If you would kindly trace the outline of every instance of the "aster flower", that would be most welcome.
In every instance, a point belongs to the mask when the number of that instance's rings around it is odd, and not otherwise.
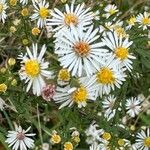
[[[71,72],[72,76],[78,76],[80,77],[84,75],[90,76],[91,75],[99,68],[99,64],[103,63],[101,60],[101,56],[105,56],[107,51],[107,50],[100,48],[104,45],[103,44],[99,42],[94,42],[101,36],[99,35],[95,35],[98,33],[98,29],[93,30],[93,26],[89,26],[91,27],[86,31],[83,31],[83,28],[77,29],[72,26],[71,27],[71,31],[68,29],[62,31],[61,36],[59,33],[56,37],[55,46],[55,53],[58,54],[59,60],[64,69],[65,68],[66,68]]]
[[[84,77],[80,79],[80,81],[83,85],[87,83],[85,82],[89,82],[91,85],[95,90],[96,91],[95,94],[96,97],[101,96],[101,98],[103,94],[109,94],[112,88],[113,91],[115,88],[115,86],[119,88],[120,88],[123,81],[125,81],[125,79],[126,75],[124,73],[125,69],[121,67],[119,61],[115,59],[113,55],[111,55],[108,57],[103,58],[103,60],[104,64],[100,66],[98,70],[93,76],[89,77]]]
[[[131,29],[133,25],[134,26],[136,22],[136,18],[137,17],[133,16],[132,17],[131,16],[129,20],[127,20],[128,25],[127,28],[127,29]]]
[[[50,19],[48,19],[48,21],[47,25],[54,26],[58,26],[53,30],[55,31],[66,28],[68,28],[72,25],[76,26],[77,27],[86,26],[90,25],[94,17],[94,13],[92,12],[90,12],[90,8],[87,8],[86,10],[84,3],[81,6],[79,3],[75,9],[74,4],[71,4],[70,8],[68,4],[65,5],[65,12],[62,12],[60,11],[56,8],[54,8],[54,12],[51,13],[53,14],[50,14],[54,17]]]
[[[0,21],[1,19],[4,24],[5,22],[5,20],[7,16],[6,14],[6,10],[8,7],[6,1],[7,0],[0,0]]]
[[[136,58],[129,53],[129,48],[132,44],[134,42],[128,40],[130,39],[127,38],[122,38],[122,36],[117,36],[117,33],[115,32],[111,33],[113,32],[108,32],[105,37],[104,36],[102,40],[103,42],[103,43],[107,48],[108,49],[112,51],[113,51],[114,54],[117,59],[120,60],[122,66],[125,66],[130,72],[132,68],[132,63],[131,59],[135,59]]]
[[[108,5],[104,8],[105,13],[106,12],[105,16],[107,17],[105,18],[109,18],[112,14],[113,15],[120,10],[117,9],[117,6],[116,6],[113,4],[114,5],[110,4]]]
[[[34,140],[30,138],[28,138],[36,135],[32,133],[28,134],[27,132],[32,128],[30,127],[26,130],[22,129],[22,127],[20,126],[18,127],[17,127],[15,131],[8,131],[8,133],[7,138],[5,142],[9,144],[9,147],[13,146],[12,147],[12,149],[15,150],[27,150],[28,147],[29,149],[34,147]]]
[[[138,27],[141,28],[142,26],[143,30],[146,30],[149,26],[150,28],[150,13],[146,12],[145,11],[142,15],[141,12],[136,18],[138,23],[139,23],[140,26]]]
[[[126,106],[127,114],[131,115],[130,116],[130,117],[134,117],[139,114],[141,110],[141,105],[140,107],[141,101],[139,99],[131,97],[129,100],[128,98],[126,102]]]
[[[48,17],[50,14],[50,10],[48,9],[49,5],[49,3],[44,0],[39,0],[41,1],[36,0],[32,0],[33,5],[35,9],[34,12],[34,14],[30,17],[32,21],[35,20],[39,20],[37,22],[37,26],[41,28],[44,26],[46,26],[46,22]]]
[[[115,116],[116,110],[114,107],[116,99],[117,98],[113,96],[115,95],[111,95],[107,97],[106,97],[102,103],[102,106],[104,110],[104,117],[106,117],[108,121],[114,117]]]
[[[46,85],[44,78],[50,78],[52,75],[52,73],[53,72],[45,70],[47,69],[49,64],[48,62],[44,62],[43,56],[46,50],[46,46],[44,44],[42,47],[39,56],[37,52],[38,51],[38,47],[37,44],[33,44],[32,46],[33,50],[30,50],[27,46],[27,54],[26,52],[25,56],[21,55],[20,54],[19,59],[23,60],[21,62],[21,71],[20,69],[19,73],[21,80],[25,80],[25,83],[29,83],[28,84],[26,91],[28,92],[32,85],[33,94],[38,96],[41,95],[42,88],[43,89]]]
[[[150,129],[148,128],[147,127],[147,132],[143,132],[145,131],[141,130],[142,131],[138,133],[136,137],[137,139],[136,138],[136,143],[134,145],[134,150],[138,150],[136,149],[141,150],[149,150],[150,148]]]
[[[84,107],[86,106],[87,102],[87,100],[96,100],[95,93],[95,92],[89,83],[87,82],[84,86],[80,85],[80,87],[70,87],[70,85],[68,85],[64,87],[59,87],[59,85],[56,89],[56,93],[53,98],[56,103],[62,103],[60,107],[58,108],[61,109],[63,107],[67,106],[71,107],[75,102],[77,104],[79,108]]]

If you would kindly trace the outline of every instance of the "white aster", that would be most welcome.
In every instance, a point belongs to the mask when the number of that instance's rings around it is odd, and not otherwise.
[[[111,95],[107,97],[106,97],[102,103],[102,106],[104,110],[104,117],[107,118],[108,121],[114,117],[116,112],[116,109],[114,108],[116,99],[117,98],[113,96],[115,95]]]
[[[132,44],[133,43],[131,40],[130,42],[128,38],[123,38],[122,36],[118,36],[116,32],[108,32],[107,31],[106,36],[104,36],[102,40],[104,45],[105,45],[111,52],[112,50],[115,56],[121,63],[121,65],[126,67],[130,72],[133,67],[132,66],[132,65],[133,61],[132,63],[131,59],[135,59],[136,58],[129,53],[129,48]]]
[[[38,20],[37,22],[37,26],[41,28],[47,25],[47,18],[48,18],[50,14],[50,10],[48,9],[49,5],[49,3],[44,0],[39,0],[41,1],[36,0],[32,0],[33,5],[35,9],[34,10],[34,14],[30,17],[32,21],[37,20]]]
[[[30,138],[28,138],[36,135],[32,133],[29,134],[27,133],[30,129],[32,127],[30,127],[26,130],[22,129],[22,127],[20,126],[18,127],[17,127],[15,131],[8,131],[8,133],[7,138],[5,142],[9,144],[9,147],[12,147],[12,150],[27,150],[29,147],[29,149],[34,147],[34,140]]]
[[[87,81],[90,82],[90,83],[96,91],[95,96],[101,96],[101,98],[103,94],[107,94],[107,96],[110,92],[112,88],[113,91],[115,88],[115,86],[119,88],[121,87],[121,85],[125,79],[126,75],[124,73],[125,69],[121,67],[120,68],[120,64],[118,60],[114,59],[114,57],[115,56],[111,55],[108,57],[104,57],[103,60],[104,64],[100,66],[98,70],[94,75],[90,77],[86,77],[81,79],[81,82],[83,85],[86,84]]]
[[[142,26],[143,30],[149,29],[147,28],[150,27],[150,13],[146,12],[145,11],[142,15],[141,12],[136,18],[136,19],[139,24],[139,28],[141,28]]]
[[[126,105],[127,115],[128,113],[130,117],[134,117],[140,113],[141,109],[141,101],[137,98],[130,97],[132,98],[128,99],[127,98]]]
[[[60,107],[58,108],[60,109],[66,106],[70,107],[75,103],[77,104],[79,108],[84,107],[87,105],[87,101],[90,100],[96,100],[95,93],[95,91],[94,91],[92,86],[87,82],[84,86],[80,85],[80,87],[70,87],[70,85],[68,85],[65,87],[59,87],[59,85],[56,89],[56,92],[53,98],[56,103],[62,103]]]
[[[90,76],[91,75],[98,69],[99,69],[99,65],[103,63],[101,57],[107,55],[107,50],[100,48],[104,45],[101,43],[96,41],[100,36],[101,35],[97,35],[98,31],[98,29],[93,30],[93,26],[89,26],[91,27],[86,31],[83,31],[83,28],[77,29],[73,27],[75,26],[71,26],[71,30],[67,29],[64,29],[61,33],[61,34],[56,35],[55,48],[55,53],[58,54],[59,60],[64,69],[65,68],[66,68],[71,72],[72,76],[76,76],[80,77],[84,75]]]
[[[44,61],[43,57],[46,50],[46,46],[44,45],[43,45],[39,54],[38,56],[38,48],[37,44],[33,44],[32,46],[32,50],[30,50],[27,46],[27,52],[24,56],[22,55],[19,56],[19,59],[21,59],[21,71],[20,69],[19,73],[21,80],[25,80],[25,83],[28,83],[26,91],[28,92],[32,85],[33,94],[38,96],[41,95],[41,92],[43,88],[44,88],[46,84],[44,80],[44,78],[51,78],[52,74],[52,72],[47,70],[49,63]]]
[[[5,22],[5,20],[7,16],[6,14],[6,10],[8,7],[6,1],[7,0],[0,0],[0,21],[1,19],[4,24]]]
[[[136,137],[136,143],[134,145],[134,150],[149,150],[150,148],[150,130],[148,127],[147,129],[147,133],[145,130],[145,133],[142,129],[141,132],[138,133]]]
[[[81,6],[80,4],[76,6],[76,9],[74,5],[75,4],[71,4],[70,8],[68,4],[65,5],[65,12],[62,12],[60,11],[56,8],[54,8],[54,12],[52,12],[52,16],[54,16],[50,19],[48,19],[48,21],[47,25],[54,26],[56,26],[57,27],[53,30],[55,31],[60,30],[65,28],[69,28],[72,24],[73,25],[80,28],[82,26],[87,26],[91,24],[94,17],[94,13],[89,10],[92,8],[87,8],[86,10],[84,3]]]

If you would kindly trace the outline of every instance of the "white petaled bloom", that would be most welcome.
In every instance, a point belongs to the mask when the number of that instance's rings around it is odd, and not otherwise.
[[[72,87],[71,89],[70,85],[66,85],[68,86],[61,88],[63,87],[58,87],[56,88],[56,92],[53,98],[56,103],[62,103],[60,107],[58,108],[60,109],[66,106],[72,107],[71,106],[75,103],[77,104],[79,108],[84,107],[87,105],[87,101],[90,100],[96,100],[95,93],[95,91],[94,91],[92,86],[87,82],[88,83],[83,86],[81,84],[80,87]]]
[[[41,95],[41,92],[46,85],[44,78],[51,78],[52,74],[52,72],[47,70],[49,64],[48,62],[44,62],[43,56],[44,56],[46,50],[46,46],[44,45],[43,45],[39,54],[38,56],[38,48],[37,44],[33,44],[32,46],[32,50],[30,50],[27,46],[27,54],[26,52],[25,56],[21,55],[20,54],[19,59],[23,60],[21,62],[21,71],[20,69],[19,73],[21,80],[25,80],[25,83],[28,83],[26,91],[28,92],[32,85],[33,94],[39,96]]]
[[[149,26],[150,28],[150,13],[146,12],[143,13],[145,14],[141,14],[141,12],[136,18],[136,19],[140,26],[138,27],[141,28],[142,26],[143,30],[146,30]]]
[[[114,5],[111,4],[107,5],[104,9],[105,13],[106,12],[105,16],[107,17],[105,18],[109,18],[112,14],[113,15],[117,12],[118,12],[117,6],[116,6],[113,4]]]
[[[0,0],[0,21],[1,19],[4,24],[5,22],[5,20],[7,16],[6,14],[6,10],[8,7],[6,1],[7,0]]]
[[[35,134],[31,133],[27,133],[30,129],[32,127],[30,127],[26,130],[22,129],[22,127],[20,126],[14,131],[8,131],[8,133],[7,138],[5,142],[9,144],[9,147],[12,147],[12,150],[27,150],[29,147],[29,149],[34,147],[34,140],[29,137],[35,136]]]
[[[89,126],[90,127],[86,129],[85,132],[85,133],[87,137],[86,142],[89,144],[93,144],[95,142],[101,142],[104,140],[100,137],[104,132],[104,130],[102,129],[97,129],[99,126],[97,124],[93,123]]]
[[[104,110],[104,117],[106,117],[108,121],[114,117],[116,112],[116,109],[114,107],[116,99],[117,98],[113,96],[115,95],[110,95],[109,97],[105,98],[103,102],[102,101],[102,106]]]
[[[83,29],[82,28],[78,29],[74,28],[74,26],[71,26],[71,30],[67,29],[63,30],[63,32],[61,32],[61,36],[59,33],[56,37],[55,46],[55,53],[58,54],[59,60],[64,69],[65,68],[66,68],[71,72],[72,76],[76,76],[80,77],[84,75],[90,76],[91,75],[98,69],[99,69],[99,64],[102,64],[101,57],[107,55],[107,50],[101,48],[103,45],[103,43],[97,42],[96,41],[100,36],[101,35],[97,35],[98,31],[98,29],[93,30],[93,26],[90,27],[87,31],[83,31]]]
[[[56,8],[54,8],[54,13],[53,11],[51,15],[54,16],[50,19],[48,19],[48,21],[47,25],[54,26],[56,26],[57,27],[53,30],[55,31],[60,30],[65,28],[69,28],[72,24],[73,25],[76,27],[87,26],[91,24],[93,19],[94,19],[94,13],[89,10],[92,8],[87,8],[86,10],[84,3],[81,6],[79,3],[75,9],[74,4],[71,4],[70,8],[68,4],[65,5],[65,12],[62,12],[60,11]]]
[[[41,1],[36,0],[32,0],[34,8],[35,8],[34,10],[34,14],[30,17],[32,21],[34,20],[38,20],[37,22],[37,26],[41,28],[44,26],[46,26],[47,22],[46,24],[47,21],[47,17],[48,18],[50,14],[50,10],[48,9],[49,5],[49,3],[44,0],[39,0]]]
[[[20,3],[23,5],[27,5],[28,4],[28,0],[20,0]]]
[[[149,150],[150,148],[150,128],[147,128],[147,132],[142,130],[140,130],[142,131],[138,133],[136,137],[137,139],[136,138],[136,143],[134,144],[135,148],[135,150]]]
[[[127,98],[126,105],[127,115],[128,113],[130,117],[134,117],[140,113],[141,109],[141,101],[139,99],[131,97],[132,98],[128,99]]]
[[[115,60],[113,55],[108,56],[110,57],[105,57],[103,58],[104,64],[100,66],[100,67],[96,73],[92,76],[90,77],[86,77],[80,80],[83,85],[86,84],[87,81],[90,82],[90,83],[96,91],[95,94],[96,98],[97,96],[101,96],[101,98],[103,94],[109,94],[112,88],[113,91],[115,88],[115,86],[119,88],[120,88],[123,81],[125,81],[125,79],[126,75],[124,73],[125,69],[121,67],[119,62],[116,58]]]
[[[122,36],[117,36],[117,33],[115,32],[108,32],[104,38],[103,36],[103,40],[102,38],[103,43],[107,48],[108,49],[112,51],[113,51],[113,52],[115,56],[121,63],[121,65],[126,67],[130,72],[133,67],[132,66],[133,61],[132,63],[131,59],[135,59],[136,58],[129,53],[129,48],[132,44],[133,43],[131,40],[130,42],[128,38],[122,38]]]

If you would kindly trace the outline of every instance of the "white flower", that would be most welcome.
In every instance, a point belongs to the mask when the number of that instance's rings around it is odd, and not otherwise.
[[[107,5],[104,9],[105,13],[106,12],[105,16],[107,17],[105,18],[109,18],[112,14],[113,15],[117,12],[118,12],[117,6],[116,6],[113,4],[114,5],[111,4]]]
[[[79,3],[75,9],[74,7],[74,3],[73,5],[72,3],[70,8],[68,4],[65,5],[65,12],[62,12],[60,11],[56,8],[54,8],[54,13],[53,11],[51,15],[54,17],[52,19],[48,19],[48,21],[47,25],[58,26],[53,30],[57,31],[55,30],[59,30],[61,29],[71,27],[69,26],[73,25],[80,28],[82,26],[86,26],[90,25],[94,17],[94,13],[92,12],[90,12],[90,8],[85,9],[84,6],[84,2],[81,6]]]
[[[134,150],[149,150],[150,148],[150,130],[148,127],[147,132],[144,132],[142,129],[141,132],[138,133],[136,137],[137,139],[136,138],[136,143],[134,145]]]
[[[125,81],[125,79],[126,75],[124,73],[125,69],[121,67],[120,68],[120,64],[118,60],[114,59],[114,56],[110,55],[109,57],[105,57],[103,58],[104,64],[100,66],[98,70],[94,75],[90,77],[86,77],[81,79],[81,83],[84,85],[88,81],[96,91],[95,96],[101,96],[101,98],[103,94],[109,94],[112,88],[113,91],[115,88],[115,86],[119,88],[123,81]]]
[[[18,127],[17,127],[16,131],[8,131],[8,133],[7,138],[5,142],[9,144],[9,147],[13,146],[12,147],[12,149],[15,150],[27,150],[28,147],[29,149],[34,147],[34,140],[30,138],[28,138],[36,135],[32,133],[29,134],[27,133],[30,129],[32,127],[30,127],[26,130],[22,129],[22,127],[20,126]]]
[[[102,101],[102,106],[104,110],[105,115],[104,113],[104,117],[106,117],[108,121],[114,117],[116,112],[116,109],[114,107],[116,99],[117,98],[113,96],[115,95],[111,95],[104,99],[103,103]]]
[[[41,1],[36,0],[32,0],[34,8],[35,8],[34,13],[30,18],[32,19],[30,20],[39,20],[37,22],[37,26],[41,28],[44,26],[46,26],[47,17],[50,15],[50,10],[48,9],[49,5],[49,3],[44,0],[39,0]]]
[[[87,100],[96,100],[95,93],[95,92],[88,82],[83,86],[81,84],[80,87],[72,87],[71,89],[70,85],[66,85],[68,86],[61,88],[63,87],[58,87],[56,88],[56,92],[53,98],[56,103],[62,103],[60,107],[58,108],[61,109],[63,107],[67,106],[71,107],[75,102],[77,104],[79,108],[84,107],[86,106],[87,102]]]
[[[141,28],[142,26],[143,30],[144,30],[148,28],[149,26],[150,28],[150,13],[146,12],[143,13],[145,14],[141,14],[141,12],[136,18],[136,19],[140,26],[138,27]]]
[[[28,4],[28,0],[20,0],[20,3],[23,5],[27,5]]]
[[[106,54],[107,50],[100,48],[104,45],[101,43],[96,41],[100,36],[101,35],[97,35],[98,31],[98,29],[93,30],[93,26],[90,27],[87,31],[83,31],[83,29],[82,28],[78,29],[74,28],[74,26],[71,26],[71,31],[68,29],[64,29],[62,33],[61,31],[61,34],[56,35],[55,48],[55,53],[58,54],[59,60],[61,62],[61,66],[63,66],[63,68],[67,68],[72,74],[72,76],[76,76],[75,75],[80,77],[84,75],[90,76],[91,75],[98,69],[99,69],[99,65],[103,63],[101,59],[101,56],[108,55]]]
[[[139,99],[131,97],[130,99],[127,99],[126,103],[127,115],[128,113],[130,117],[134,117],[139,114],[139,113],[141,110],[141,105],[140,107],[141,101]]]
[[[92,123],[89,128],[85,130],[85,133],[87,137],[86,141],[88,144],[92,144],[92,143],[100,141],[98,142],[101,142],[104,140],[100,137],[104,132],[104,130],[102,129],[96,129],[100,126],[96,125],[98,124]]]
[[[6,1],[7,0],[0,0],[0,21],[1,19],[4,24],[5,22],[5,20],[7,16],[6,14],[6,10],[8,7]]]
[[[53,72],[45,70],[47,69],[49,64],[48,62],[44,62],[43,56],[46,50],[46,46],[44,44],[42,47],[39,56],[37,52],[38,51],[38,47],[37,44],[33,44],[32,46],[33,48],[31,51],[27,46],[27,54],[25,56],[21,55],[20,54],[20,59],[22,59],[21,64],[21,69],[19,73],[21,80],[25,80],[25,83],[29,83],[28,84],[26,91],[28,92],[32,85],[33,93],[33,94],[38,96],[41,95],[41,92],[46,85],[45,80],[44,82],[44,77],[49,78],[51,78]]]
[[[129,70],[131,71],[132,67],[132,63],[131,59],[135,59],[136,58],[129,53],[129,48],[133,42],[131,41],[129,42],[128,38],[122,38],[122,36],[117,36],[117,33],[115,32],[111,33],[113,32],[108,32],[105,37],[103,37],[102,41],[104,42],[102,43],[108,47],[106,48],[112,51],[113,51],[114,54],[117,59],[120,60],[122,66],[124,66]]]
[[[89,149],[90,150],[100,150],[100,147],[97,142],[96,142],[92,143],[92,144]]]

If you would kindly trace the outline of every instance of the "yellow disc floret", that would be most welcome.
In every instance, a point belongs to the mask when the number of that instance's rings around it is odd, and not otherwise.
[[[115,52],[116,56],[122,60],[126,59],[128,56],[128,49],[123,47],[119,47],[117,48],[116,48]]]
[[[70,24],[77,25],[78,23],[78,19],[76,15],[72,14],[64,14],[65,18],[64,19],[65,24],[68,26],[72,25]]]
[[[144,17],[142,21],[144,25],[149,25],[150,23],[150,18],[146,17]]]
[[[58,134],[54,133],[51,138],[51,142],[54,144],[57,144],[61,142],[61,138]]]
[[[86,101],[88,97],[88,93],[86,89],[87,88],[81,87],[79,88],[78,88],[73,92],[72,97],[75,102],[78,103],[86,102]]]
[[[118,142],[119,147],[120,146],[124,146],[125,142],[124,139],[119,139]]]
[[[29,60],[25,62],[25,71],[28,76],[33,78],[37,76],[38,76],[38,75],[40,72],[40,66],[37,60]]]
[[[150,137],[148,137],[144,139],[144,146],[146,147],[150,147]]]
[[[102,136],[103,139],[107,140],[107,141],[111,139],[111,134],[107,132],[104,132]]]
[[[1,92],[5,93],[7,89],[7,85],[3,83],[1,84],[0,85],[0,92]]]
[[[49,10],[47,8],[43,7],[41,7],[39,11],[39,13],[40,17],[44,19],[48,17],[49,15]]]
[[[65,81],[69,81],[70,79],[70,74],[68,70],[66,69],[61,69],[58,74],[58,80]]]
[[[35,27],[32,29],[32,34],[36,36],[41,32],[39,28]]]
[[[114,82],[115,80],[115,78],[112,71],[108,68],[106,67],[103,68],[96,74],[97,78],[97,82],[99,83],[106,84],[110,84]]]
[[[73,150],[73,146],[71,142],[65,142],[64,146],[64,150]]]
[[[77,54],[82,57],[84,57],[88,55],[90,51],[90,47],[88,43],[81,41],[79,42],[78,42],[74,45],[74,49]]]

